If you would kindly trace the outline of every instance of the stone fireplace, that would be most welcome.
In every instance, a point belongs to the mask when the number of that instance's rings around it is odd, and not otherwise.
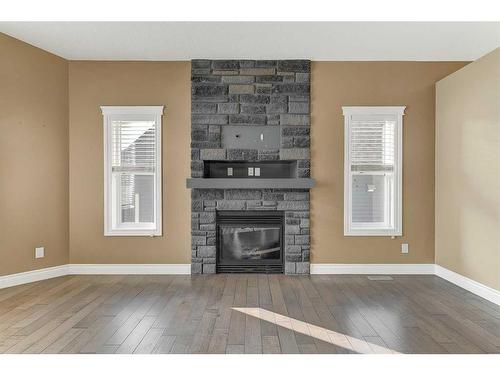
[[[233,246],[240,259],[258,258],[257,253],[271,253],[277,243],[277,228],[264,230],[271,225],[272,217],[282,216],[281,248],[281,266],[273,269],[288,274],[309,274],[310,244],[310,225],[309,188],[315,184],[310,177],[310,62],[305,60],[192,60],[191,177],[186,184],[192,189],[192,273],[235,272],[234,269],[221,267],[221,241],[225,240],[225,247]],[[241,217],[257,217],[259,212],[274,212],[269,217],[270,223],[259,222],[260,226],[242,227],[237,230],[225,229],[225,236],[223,240],[219,226],[220,218],[232,212]],[[258,238],[262,241],[252,250],[242,245]],[[253,253],[242,256],[240,251]],[[268,256],[273,260],[276,254]]]

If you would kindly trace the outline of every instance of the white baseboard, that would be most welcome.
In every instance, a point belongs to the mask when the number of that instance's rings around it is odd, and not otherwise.
[[[460,287],[485,299],[495,304],[500,305],[500,291],[494,289],[485,285],[468,278],[455,272],[436,264],[435,267],[435,275],[436,275]]]
[[[138,275],[142,274],[149,275],[189,275],[191,272],[191,264],[67,264],[59,266],[30,271],[8,275],[0,276],[0,289],[61,276],[82,274],[95,275],[106,275],[119,274],[124,275],[131,274]]]
[[[69,264],[69,275],[76,275],[81,274],[110,275],[117,274],[124,275],[131,274],[138,275],[142,274],[149,275],[189,275],[191,272],[191,264]]]
[[[426,274],[424,275],[434,274],[434,264],[338,264],[312,263],[310,270],[310,274]]]
[[[500,305],[500,292],[492,288],[438,265],[432,264],[331,264],[313,263],[310,270],[310,274],[375,274],[436,275],[452,283],[493,303]],[[140,275],[189,275],[191,271],[191,264],[69,264],[8,275],[0,276],[0,289],[61,276],[82,274],[91,275],[125,275],[129,274]]]
[[[500,305],[500,292],[492,288],[468,278],[436,264],[327,264],[317,263],[311,265],[310,274],[394,274],[435,275],[444,279],[495,304]]]
[[[64,276],[68,274],[68,265],[62,265],[30,271],[13,274],[10,275],[0,276],[0,289],[14,286],[33,282],[57,277]]]

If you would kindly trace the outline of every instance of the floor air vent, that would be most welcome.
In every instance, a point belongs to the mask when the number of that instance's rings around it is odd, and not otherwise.
[[[368,279],[374,281],[390,281],[394,279],[390,276],[380,275],[376,275],[374,276],[367,276]]]

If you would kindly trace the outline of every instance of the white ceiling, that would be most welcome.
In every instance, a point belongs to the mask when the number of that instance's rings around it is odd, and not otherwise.
[[[196,58],[275,59],[300,58],[315,60],[378,60],[425,61],[474,60],[500,46],[500,23],[461,22],[250,22],[71,22],[0,22],[0,31],[31,44],[70,60],[188,60]]]

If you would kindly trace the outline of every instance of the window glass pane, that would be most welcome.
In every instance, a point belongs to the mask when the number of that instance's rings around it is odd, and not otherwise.
[[[396,118],[392,119],[385,116],[356,116],[351,123],[351,171],[394,171],[395,159],[395,132]]]
[[[389,223],[389,211],[386,207],[386,201],[390,196],[392,190],[391,185],[392,177],[384,175],[352,175],[352,223]]]
[[[119,193],[121,196],[121,207],[122,223],[150,223],[154,222],[154,175],[128,174],[121,174],[120,179],[121,190]]]
[[[112,137],[112,167],[113,171],[128,171],[135,170],[154,172],[156,151],[155,140],[155,122],[147,120],[128,121],[120,120],[113,120],[111,125],[112,129],[111,135]]]

